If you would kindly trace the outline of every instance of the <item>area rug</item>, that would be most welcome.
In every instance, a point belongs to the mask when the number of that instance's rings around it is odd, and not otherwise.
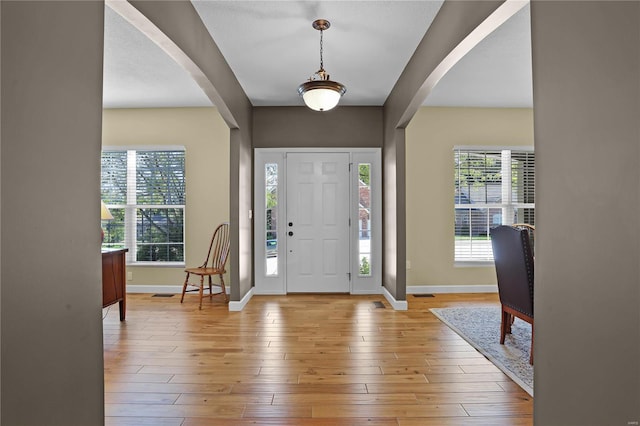
[[[533,367],[529,363],[531,335],[531,325],[517,318],[512,327],[512,334],[506,336],[504,345],[499,344],[500,334],[500,307],[457,307],[455,308],[435,308],[429,309],[432,313],[475,348],[528,393],[533,397]]]

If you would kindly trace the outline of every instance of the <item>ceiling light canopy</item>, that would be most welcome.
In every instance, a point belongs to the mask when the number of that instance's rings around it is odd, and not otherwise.
[[[338,104],[341,97],[346,91],[346,87],[340,83],[330,80],[330,76],[323,67],[323,31],[330,27],[330,22],[323,19],[318,19],[312,23],[313,28],[320,31],[320,68],[316,73],[311,76],[307,82],[301,84],[298,88],[298,93],[302,96],[305,103],[309,108],[318,111],[327,111],[332,109]]]

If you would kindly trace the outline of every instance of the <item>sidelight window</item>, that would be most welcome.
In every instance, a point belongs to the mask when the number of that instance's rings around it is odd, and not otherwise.
[[[278,192],[278,163],[267,163],[265,166],[265,229],[265,257],[266,267],[265,271],[267,276],[278,276],[278,205],[279,201]]]
[[[371,240],[372,236],[371,225],[371,163],[358,163],[358,246],[359,276],[371,276]]]

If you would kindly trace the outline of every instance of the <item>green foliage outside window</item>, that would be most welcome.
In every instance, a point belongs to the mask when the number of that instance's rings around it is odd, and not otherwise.
[[[359,164],[359,178],[362,183],[366,186],[370,186],[370,164]]]
[[[502,180],[501,167],[501,159],[500,152],[476,152],[456,152],[455,159],[455,180],[457,193],[463,193],[470,194],[470,187],[482,188],[489,184],[500,184]]]
[[[359,273],[361,275],[370,275],[370,264],[367,258],[367,257],[362,256],[360,264]]]

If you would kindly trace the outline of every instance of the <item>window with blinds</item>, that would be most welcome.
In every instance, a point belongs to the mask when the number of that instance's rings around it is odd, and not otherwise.
[[[103,150],[101,161],[101,196],[115,219],[102,223],[105,234],[103,248],[129,247],[128,263],[149,262],[184,262],[184,228],[185,194],[185,149],[165,150]]]
[[[454,148],[454,214],[455,262],[488,262],[493,261],[492,249],[488,231],[493,227],[503,224],[525,223],[535,225],[535,158],[534,151],[520,148],[516,149],[497,148],[487,149],[463,148]]]

